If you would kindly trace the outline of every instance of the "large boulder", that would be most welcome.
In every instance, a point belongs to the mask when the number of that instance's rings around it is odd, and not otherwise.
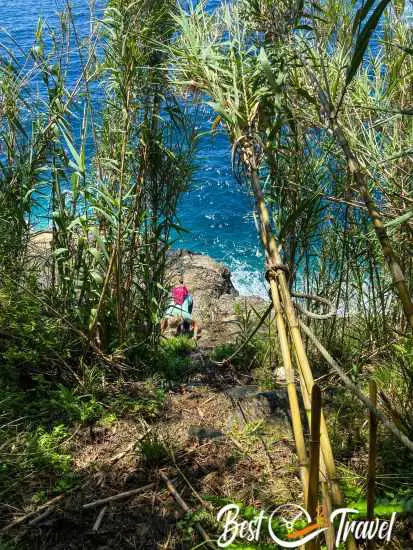
[[[169,257],[169,276],[171,284],[175,284],[179,282],[179,277],[183,275],[185,284],[190,289],[194,297],[217,299],[226,294],[233,296],[238,296],[238,293],[232,283],[229,269],[206,255],[195,253],[185,249],[179,249],[170,252]]]
[[[170,252],[168,276],[170,287],[178,283],[180,276],[184,277],[184,283],[194,297],[193,318],[201,323],[202,329],[200,344],[205,348],[211,348],[234,341],[239,331],[239,316],[235,311],[253,306],[260,311],[267,307],[267,302],[260,297],[252,296],[245,297],[239,295],[232,282],[230,270],[222,264],[205,255],[181,249]]]

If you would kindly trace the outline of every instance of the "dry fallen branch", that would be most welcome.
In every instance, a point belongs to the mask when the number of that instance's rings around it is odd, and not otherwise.
[[[30,526],[34,526],[41,522],[41,521],[45,519],[53,512],[53,508],[49,507],[39,516],[30,521],[29,521],[28,525]]]
[[[110,458],[108,462],[111,464],[113,464],[118,461],[125,457],[125,456],[133,450],[136,444],[136,441],[133,441],[122,451]],[[141,437],[138,441],[142,439]]]
[[[107,505],[105,505],[100,511],[94,524],[92,528],[92,529],[93,532],[97,532],[99,529],[101,525],[102,521],[107,509]]]
[[[190,508],[182,498],[172,483],[164,472],[160,469],[159,473],[166,485],[171,495],[173,496],[177,503],[185,513],[190,512]],[[208,535],[201,525],[196,521],[195,525],[202,538],[206,541],[207,546],[215,550],[215,546],[212,542]]]
[[[0,530],[0,533],[4,533],[8,531],[14,527],[20,524],[39,513],[41,511],[49,508],[64,498],[64,493],[53,498],[35,510],[18,518],[7,525]]]
[[[96,507],[100,505],[119,500],[141,493],[154,487],[156,483],[151,483],[136,489],[128,491],[119,493],[115,495],[94,501],[83,505],[82,508],[87,509]]]
[[[170,449],[170,453],[175,466],[177,470],[191,491],[195,497],[201,504],[204,508],[210,511],[213,511],[213,506],[209,503],[204,500],[196,490],[191,483],[184,473],[179,467],[176,461],[175,456],[171,450]]]

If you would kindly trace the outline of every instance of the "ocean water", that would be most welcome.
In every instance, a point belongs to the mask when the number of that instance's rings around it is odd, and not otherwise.
[[[190,188],[180,202],[178,215],[180,223],[188,232],[176,236],[174,247],[182,247],[208,255],[226,264],[232,272],[232,278],[236,287],[243,296],[256,294],[266,296],[263,273],[263,256],[252,215],[253,204],[247,190],[237,183],[231,173],[231,156],[230,145],[224,133],[219,133],[215,136],[203,136],[198,149],[193,179]],[[11,48],[18,58],[22,59],[22,50],[28,50],[32,44],[39,16],[43,18],[52,29],[58,24],[58,13],[65,5],[65,0],[0,0],[0,53],[5,46]],[[79,34],[87,34],[90,22],[89,0],[72,0],[73,14]],[[70,84],[74,84],[81,72],[80,61],[74,52],[71,58],[69,75]],[[200,131],[207,131],[211,128],[212,116],[206,108],[198,122]],[[96,0],[96,14],[101,16],[105,4],[105,0]],[[213,9],[220,4],[220,0],[210,0],[209,7]],[[34,90],[38,84],[34,74],[31,83]]]
[[[188,192],[183,195],[179,208],[180,223],[190,232],[180,236],[177,244],[188,249],[205,253],[226,264],[232,270],[232,279],[237,289],[244,295],[255,294],[267,296],[262,274],[263,266],[263,256],[253,217],[253,202],[246,188],[238,183],[234,178],[231,171],[231,154],[229,142],[224,133],[216,136],[204,137],[198,151],[195,171],[192,184]],[[208,128],[212,122],[207,115],[203,122],[203,127]]]

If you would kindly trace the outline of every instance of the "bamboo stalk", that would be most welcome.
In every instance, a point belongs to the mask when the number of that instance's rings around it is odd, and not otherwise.
[[[322,401],[321,400],[321,392],[319,387],[316,383],[312,388],[311,403],[311,436],[310,459],[309,485],[308,490],[308,499],[307,510],[313,522],[317,521],[317,513],[319,490],[320,451],[320,434],[321,412]],[[314,539],[306,545],[307,550],[317,550],[321,547],[318,539]]]
[[[335,544],[335,530],[333,525],[330,520],[331,514],[333,510],[333,506],[327,473],[323,456],[321,453],[320,462],[321,483],[323,502],[323,510],[324,518],[326,522],[328,530],[325,532],[326,542],[328,550],[334,550]],[[302,390],[303,400],[309,425],[311,426],[311,401],[306,389],[301,386]]]
[[[284,271],[279,269],[276,276],[280,291],[282,303],[290,331],[300,370],[300,375],[303,379],[302,385],[310,395],[314,382],[313,377],[304,346],[287,281]],[[247,160],[247,164],[250,168],[250,179],[260,220],[260,236],[272,265],[282,264],[280,253],[271,228],[269,212],[260,186],[253,148],[245,153]],[[337,473],[332,449],[324,416],[321,411],[321,433],[320,442],[327,473],[331,486],[333,504],[337,507],[341,507],[344,501],[337,479]],[[347,547],[351,550],[356,548],[354,538],[349,538]]]
[[[320,467],[321,479],[321,485],[323,510],[323,514],[325,522],[326,522],[327,530],[325,534],[327,549],[330,550],[334,550],[335,546],[335,530],[333,525],[330,520],[331,514],[333,511],[333,506],[328,484],[328,478],[323,458],[321,455],[321,463]]]
[[[402,305],[405,316],[411,328],[413,329],[413,303],[407,286],[406,279],[399,260],[396,255],[379,211],[371,195],[364,175],[358,160],[352,152],[345,137],[343,132],[335,121],[332,125],[332,130],[344,152],[347,159],[349,170],[353,176],[361,193],[368,210],[369,216],[377,237],[381,246],[383,255],[387,264]]]
[[[282,270],[277,270],[277,281],[280,289],[280,293],[297,357],[298,362],[300,369],[300,373],[303,378],[305,387],[309,394],[311,393],[314,380],[298,326],[298,321],[296,317],[292,300],[285,274]],[[281,257],[274,237],[272,233],[269,214],[259,182],[256,168],[251,170],[251,180],[254,194],[261,223],[260,228],[260,233],[263,244],[273,265],[281,264]],[[336,506],[340,506],[343,502],[343,500],[337,480],[337,476],[332,449],[323,413],[321,416],[321,446],[329,479],[332,485],[333,501]],[[253,161],[252,166],[256,166]]]
[[[294,372],[284,319],[283,318],[278,288],[274,280],[270,281],[272,301],[273,299],[275,317],[280,346],[287,382],[287,390],[289,401],[291,416],[293,433],[296,447],[304,495],[304,501],[307,505],[309,476],[307,452],[306,450],[304,436],[296,387],[294,377]]]
[[[375,491],[376,477],[376,467],[377,445],[377,430],[378,424],[376,415],[372,412],[370,412],[369,421],[369,450],[368,465],[367,488],[367,520],[374,520]],[[371,380],[369,386],[370,399],[375,407],[377,404],[377,386],[375,381]],[[367,545],[367,550],[375,550],[375,544],[374,540],[368,540]]]

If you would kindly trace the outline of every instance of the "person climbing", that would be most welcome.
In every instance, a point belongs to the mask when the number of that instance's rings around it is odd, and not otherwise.
[[[179,280],[179,285],[172,288],[171,293],[173,301],[173,306],[178,306],[190,314],[192,311],[193,299],[184,283],[182,275]]]
[[[186,286],[185,287],[183,277],[181,274],[179,281],[179,285],[173,287],[171,291],[171,296],[170,303],[165,313],[165,317],[161,323],[161,330],[162,334],[168,328],[177,328],[177,335],[192,332],[195,339],[197,339],[201,330],[199,324],[192,319],[193,302],[193,298]]]

